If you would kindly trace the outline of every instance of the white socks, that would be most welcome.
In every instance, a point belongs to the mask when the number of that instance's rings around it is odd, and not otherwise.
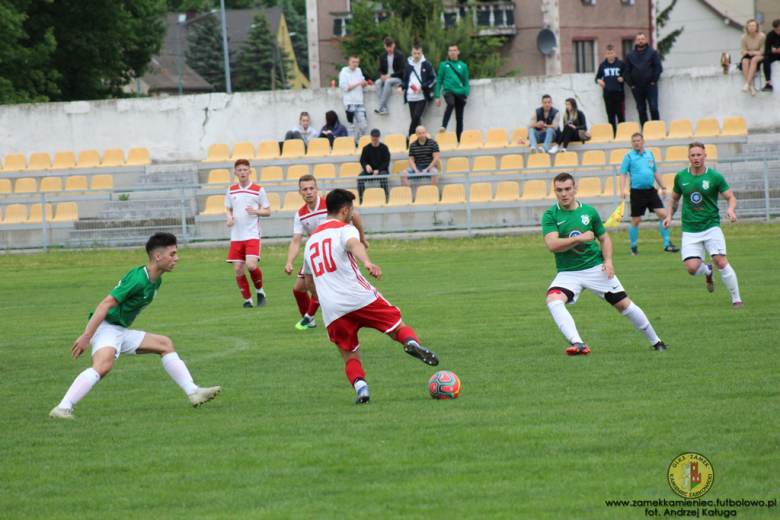
[[[701,262],[699,267],[698,269],[692,276],[696,277],[697,276],[706,275],[708,276],[712,274],[709,270],[707,266],[708,265],[703,262]]]
[[[547,304],[547,305],[556,323],[563,334],[569,341],[571,343],[583,343],[578,333],[573,319],[568,311],[565,307],[565,302],[558,300],[553,301]]]
[[[353,385],[357,393],[358,392],[362,389],[362,388],[367,387],[367,383],[364,380],[360,379],[355,381],[354,385]]]
[[[187,395],[193,394],[198,388],[198,386],[194,384],[192,376],[184,363],[176,352],[173,352],[162,357],[162,365],[173,380],[184,390]]]
[[[93,368],[89,368],[77,376],[59,406],[61,408],[72,409],[92,388],[100,379],[100,375]]]
[[[734,271],[728,263],[724,269],[719,269],[721,276],[723,282],[729,291],[732,299],[732,303],[735,303],[741,301],[739,293],[737,277]]]
[[[629,305],[621,314],[627,318],[638,331],[645,335],[652,345],[654,345],[660,341],[648,319],[642,310],[632,302]]]

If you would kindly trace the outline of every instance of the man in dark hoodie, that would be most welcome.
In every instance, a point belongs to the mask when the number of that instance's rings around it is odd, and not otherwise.
[[[395,43],[392,37],[385,37],[383,44],[386,52],[382,53],[379,58],[379,77],[375,83],[377,93],[379,97],[379,107],[374,111],[379,115],[387,115],[389,112],[387,108],[387,102],[394,87],[396,87],[402,82],[406,63],[404,55],[399,50],[395,49]]]
[[[663,70],[658,52],[648,46],[646,35],[640,32],[636,37],[634,50],[629,52],[625,60],[625,81],[631,89],[636,103],[640,121],[640,130],[647,120],[647,105],[649,104],[650,120],[660,120],[658,108],[658,81]]]
[[[625,121],[625,98],[623,85],[624,81],[623,77],[625,66],[621,60],[616,58],[616,54],[613,45],[606,45],[606,58],[600,65],[595,80],[603,90],[603,96],[607,114],[608,121],[613,126],[613,134],[616,134],[617,125]]]

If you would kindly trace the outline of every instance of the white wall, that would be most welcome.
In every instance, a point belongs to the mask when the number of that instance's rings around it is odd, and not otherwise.
[[[56,151],[94,149],[148,147],[154,162],[194,161],[205,158],[209,144],[223,142],[231,144],[243,141],[279,140],[297,122],[299,111],[306,110],[313,114],[314,125],[322,127],[326,110],[335,109],[346,123],[339,89],[330,88],[314,90],[196,95],[177,97],[0,106],[0,157],[15,152],[28,154],[45,150],[53,155]],[[481,129],[504,128],[508,130],[524,126],[544,93],[549,93],[558,107],[563,106],[565,97],[576,97],[590,124],[607,122],[601,92],[592,74],[573,74],[551,77],[530,77],[473,81],[469,100],[465,110],[465,127]],[[738,73],[724,75],[718,66],[702,68],[665,70],[660,81],[660,114],[667,122],[673,119],[710,117],[745,116],[752,132],[780,131],[780,120],[766,95],[751,96],[740,91],[743,81]],[[378,127],[384,133],[405,133],[409,125],[409,113],[400,96],[394,94],[389,105],[391,115],[380,117],[373,113],[378,98],[371,87],[366,94],[369,128]],[[444,107],[430,106],[423,121],[431,133],[438,131]],[[632,97],[627,93],[626,110],[628,121],[638,121]],[[454,130],[454,121],[450,121],[449,130]]]

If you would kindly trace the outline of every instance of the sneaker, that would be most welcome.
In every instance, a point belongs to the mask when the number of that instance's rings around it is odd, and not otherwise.
[[[50,414],[49,414],[51,418],[62,419],[75,420],[75,416],[72,413],[72,408],[62,408],[58,406],[51,410]]]
[[[438,133],[442,133],[446,132],[446,128],[443,126],[439,129]]]
[[[707,265],[710,270],[710,275],[705,275],[706,281],[706,286],[707,290],[711,293],[715,291],[715,286],[713,276],[714,272],[712,263],[707,264]]]
[[[561,147],[559,150],[559,152],[564,153],[567,151],[565,147]]]
[[[557,153],[559,150],[559,148],[557,144],[555,145],[554,145],[549,149],[548,153]]]
[[[357,393],[358,396],[354,404],[364,404],[370,402],[370,397],[369,390],[367,386],[360,389]]]
[[[633,246],[632,248],[631,246],[630,255],[633,256],[637,256],[639,255],[637,246]]]
[[[439,361],[434,352],[423,347],[415,340],[409,337],[404,344],[404,351],[427,364],[433,366],[438,366]]]
[[[751,95],[751,96],[755,96],[756,92],[756,91],[752,84],[749,87],[749,91]]]
[[[544,146],[537,146],[537,149],[538,153],[546,153],[543,147]]]
[[[750,88],[750,85],[747,83],[746,83],[741,90],[743,91],[741,92],[749,92]]]
[[[738,301],[739,302],[734,302],[733,305],[735,307],[741,307],[743,306],[742,302]]]
[[[299,330],[305,330],[311,328],[315,328],[316,324],[313,318],[306,316],[294,326]]]
[[[772,84],[767,84],[762,88],[762,92],[771,92],[773,91],[773,87]]]
[[[258,308],[263,307],[266,303],[266,296],[264,292],[259,292],[259,290],[256,294],[257,298],[257,306]]]
[[[244,305],[243,303],[243,308],[253,308],[253,305],[251,301],[245,301]]]
[[[567,355],[572,356],[583,355],[587,355],[590,351],[589,347],[583,343],[573,343],[571,347],[567,348],[566,351]]]
[[[667,350],[667,347],[664,342],[659,340],[657,343],[652,346],[656,351],[663,351]]]
[[[532,146],[530,148],[530,152],[531,154],[535,154],[538,153],[537,148]]]
[[[382,107],[377,110],[375,110],[376,113],[381,116],[386,115],[390,112],[389,111],[386,107]]]
[[[670,243],[670,245],[665,247],[664,250],[665,252],[669,252],[673,253],[678,252],[681,250]]]
[[[214,386],[216,387],[204,388],[198,387],[195,393],[188,396],[189,400],[193,407],[199,408],[203,404],[215,398],[221,391],[221,386]]]

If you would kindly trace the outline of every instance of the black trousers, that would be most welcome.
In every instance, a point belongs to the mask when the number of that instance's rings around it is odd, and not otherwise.
[[[359,197],[360,202],[362,203],[363,195],[365,188],[365,182],[372,180],[379,180],[382,188],[384,191],[387,199],[388,193],[388,181],[387,176],[383,178],[376,179],[372,178],[362,179],[358,179],[357,184],[358,191]],[[369,173],[364,170],[358,175],[361,176],[373,177],[375,173]],[[379,170],[378,173],[375,169],[374,171],[378,175],[388,175],[388,170]]]
[[[408,135],[412,135],[416,133],[416,128],[421,125],[422,117],[425,110],[427,106],[427,100],[423,100],[421,101],[414,101],[408,102],[410,112],[411,120],[409,131]]]
[[[446,129],[454,108],[456,117],[456,134],[459,142],[463,129],[463,114],[464,108],[467,102],[467,97],[464,95],[456,95],[452,93],[445,93],[443,96],[447,106],[446,107],[443,119],[442,126]]]
[[[613,126],[613,135],[616,135],[617,125],[625,121],[625,97],[623,93],[611,93],[604,93],[604,101],[606,109],[608,121]]]
[[[764,55],[764,60],[760,63],[763,68],[766,82],[771,82],[771,66],[774,61],[780,61],[780,54],[779,54],[769,52]]]
[[[564,148],[568,148],[570,141],[579,141],[579,133],[578,129],[575,129],[568,125],[564,125],[563,130],[558,133],[557,140],[557,144],[562,146]]]

